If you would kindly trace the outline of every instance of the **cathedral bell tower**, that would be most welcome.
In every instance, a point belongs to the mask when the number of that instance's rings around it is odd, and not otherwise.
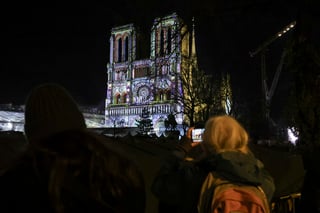
[[[179,98],[184,95],[180,77],[182,67],[186,60],[190,60],[190,50],[192,45],[190,41],[191,35],[188,31],[187,27],[175,12],[167,16],[154,19],[151,29],[150,50],[150,54],[149,58],[141,59],[137,59],[137,32],[133,24],[130,24],[117,27],[111,29],[110,44],[110,57],[107,66],[108,79],[107,84],[106,111],[105,109],[106,120],[105,125],[111,127],[136,127],[136,121],[146,107],[149,110],[152,118],[155,133],[160,136],[164,130],[164,121],[169,114],[174,114],[178,125],[181,125],[183,121],[183,105]]]

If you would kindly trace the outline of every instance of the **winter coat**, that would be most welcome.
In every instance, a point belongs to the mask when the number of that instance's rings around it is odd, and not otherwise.
[[[48,196],[43,196],[47,194],[47,182],[42,179],[39,174],[33,163],[32,156],[26,155],[22,157],[21,161],[12,168],[10,168],[7,172],[0,176],[0,212],[23,212],[28,211],[37,213],[44,212],[53,213],[54,209],[51,206]]]
[[[55,141],[55,143],[46,143],[51,145],[49,151],[30,149],[0,177],[0,213],[11,212],[63,212],[67,213],[71,212],[84,213],[92,212],[125,213],[129,212],[141,213],[145,213],[145,186],[143,177],[141,171],[131,158],[127,158],[124,154],[112,149],[104,143],[105,141],[96,140],[90,135],[76,135],[80,140]]]
[[[196,213],[199,195],[202,184],[205,178],[210,171],[214,171],[224,178],[225,178],[231,181],[261,186],[270,202],[275,190],[273,179],[264,168],[262,162],[255,158],[253,154],[246,154],[236,151],[230,151],[217,154],[213,154],[200,161],[186,161],[185,158],[186,152],[180,149],[174,151],[173,155],[168,156],[163,166],[154,180],[152,187],[153,192],[159,200],[159,212],[169,212],[192,213]]]

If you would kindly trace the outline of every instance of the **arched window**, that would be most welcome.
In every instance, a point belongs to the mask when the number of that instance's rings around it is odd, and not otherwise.
[[[118,40],[118,62],[121,62],[122,60],[122,40],[120,37]]]
[[[160,90],[159,93],[160,98],[159,96],[161,102],[162,100],[163,102],[164,97],[163,90]]]
[[[165,31],[161,30],[160,35],[160,50],[159,55],[162,56],[164,55],[164,32]]]
[[[170,100],[171,98],[171,93],[170,89],[167,89],[166,92],[166,100]]]
[[[128,37],[126,37],[125,42],[125,61],[128,61],[129,47],[129,41]]]
[[[170,54],[172,50],[172,39],[171,36],[172,38],[172,33],[171,28],[169,28],[167,34],[167,53]]]
[[[155,99],[156,101],[160,101],[160,92],[158,90],[155,95]]]
[[[126,103],[127,95],[126,93],[122,93],[122,98],[121,102],[124,103]]]
[[[115,81],[119,81],[120,79],[120,71],[118,70],[117,69],[114,73],[114,77]]]
[[[115,93],[114,100],[114,104],[119,104],[120,102],[120,97],[121,97],[119,93],[117,93],[116,95]]]

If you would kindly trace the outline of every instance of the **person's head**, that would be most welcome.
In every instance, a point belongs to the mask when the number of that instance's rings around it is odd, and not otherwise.
[[[37,174],[47,181],[47,188],[52,206],[56,212],[129,212],[129,210],[123,211],[117,210],[124,208],[138,208],[143,210],[134,212],[144,212],[145,200],[145,189],[144,180],[141,171],[135,163],[125,155],[110,148],[105,144],[115,142],[110,138],[108,139],[86,128],[84,117],[74,100],[64,88],[55,84],[45,84],[39,86],[32,90],[26,102],[25,115],[25,136],[32,146],[33,167],[37,170]],[[132,202],[126,206],[124,202]],[[141,197],[137,196],[138,192]]]
[[[246,153],[249,151],[248,146],[248,140],[249,136],[245,129],[242,127],[240,123],[230,116],[223,115],[221,116],[216,116],[209,118],[205,125],[205,130],[203,134],[203,144],[206,150],[210,153],[217,153],[225,151],[240,151]]]
[[[30,93],[26,101],[25,110],[25,122],[24,129],[25,135],[29,143],[34,145],[49,137],[62,132],[72,130],[80,130],[86,128],[85,120],[75,101],[66,89],[57,84],[51,83],[47,83],[35,87]]]

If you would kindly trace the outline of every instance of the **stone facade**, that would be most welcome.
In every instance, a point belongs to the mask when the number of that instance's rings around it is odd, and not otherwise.
[[[136,127],[136,122],[144,108],[148,108],[151,114],[154,130],[157,135],[161,135],[164,130],[164,121],[169,113],[174,113],[177,123],[181,125],[183,121],[183,105],[178,101],[178,97],[183,94],[181,81],[179,76],[182,68],[192,56],[192,44],[191,40],[192,32],[189,32],[187,27],[175,12],[173,14],[163,17],[154,19],[150,37],[150,56],[145,59],[138,59],[137,52],[140,43],[137,28],[132,24],[112,28],[110,40],[110,57],[107,66],[107,91],[105,107],[105,125],[108,127]]]

